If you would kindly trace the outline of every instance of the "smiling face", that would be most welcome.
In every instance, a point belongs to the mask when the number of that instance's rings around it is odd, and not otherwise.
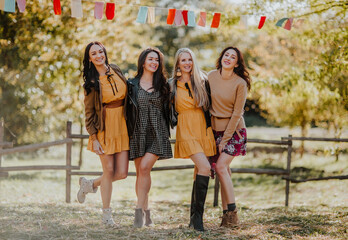
[[[106,58],[105,53],[102,47],[96,44],[92,45],[89,52],[89,60],[96,66],[100,66],[105,64]]]
[[[144,71],[148,71],[154,73],[156,72],[159,66],[159,57],[157,53],[152,51],[153,52],[148,53],[146,57],[145,62],[143,68],[144,66]]]
[[[189,73],[191,72],[193,67],[193,62],[192,57],[188,52],[185,52],[181,53],[179,58],[178,61],[178,67],[182,73]]]
[[[222,69],[223,68],[227,70],[231,70],[238,66],[237,61],[238,63],[238,59],[237,52],[233,49],[228,49],[224,54],[221,60]]]

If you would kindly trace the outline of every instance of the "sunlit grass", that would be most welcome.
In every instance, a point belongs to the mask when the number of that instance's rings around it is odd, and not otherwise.
[[[193,169],[183,170],[152,172],[152,184],[149,203],[156,226],[139,230],[132,227],[136,197],[134,190],[135,177],[131,176],[114,184],[111,206],[114,210],[114,218],[118,226],[116,229],[105,229],[101,224],[101,201],[100,192],[88,195],[85,204],[78,204],[76,198],[78,187],[78,176],[72,176],[71,204],[65,204],[65,171],[42,171],[10,172],[10,177],[0,179],[0,239],[196,239],[200,236],[205,239],[346,239],[348,226],[348,189],[346,181],[336,180],[291,184],[290,193],[290,205],[288,209],[284,207],[285,195],[285,181],[279,176],[273,176],[246,174],[232,174],[241,225],[239,230],[218,229],[221,219],[221,207],[213,207],[214,181],[210,181],[204,218],[207,231],[202,234],[186,227],[189,221],[189,208],[192,184]],[[310,169],[306,174],[311,177],[324,169],[324,174],[348,174],[348,154],[342,154],[338,162],[332,156],[305,154],[301,159],[298,153],[293,155],[292,168],[304,167]],[[2,166],[37,165],[44,164],[65,165],[65,147],[55,147],[46,152],[8,157],[3,157]],[[285,167],[286,153],[276,153],[250,152],[244,157],[239,157],[232,161],[231,167]],[[84,150],[82,171],[101,171],[99,159],[92,153]],[[155,166],[193,164],[189,159],[173,159],[157,162]],[[73,151],[73,166],[78,164],[78,145],[75,145]],[[134,172],[134,164],[130,162],[129,172]],[[313,144],[306,148],[313,148],[319,145]],[[253,131],[249,131],[249,137],[253,136]],[[254,146],[249,144],[250,149]]]

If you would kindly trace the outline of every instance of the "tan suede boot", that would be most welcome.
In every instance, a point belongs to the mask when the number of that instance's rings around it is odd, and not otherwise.
[[[227,214],[226,216],[227,213],[227,212],[223,214],[222,219],[220,226],[221,227],[227,227]]]
[[[228,212],[224,214],[225,220],[226,221],[224,225],[226,225],[223,227],[232,228],[238,228],[239,226],[239,221],[237,213],[237,210],[233,210],[235,211],[228,211]],[[224,217],[223,220],[224,222]]]

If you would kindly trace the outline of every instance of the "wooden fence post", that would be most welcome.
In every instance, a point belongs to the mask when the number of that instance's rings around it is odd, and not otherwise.
[[[220,186],[218,175],[216,174],[215,180],[214,195],[214,201],[213,205],[214,207],[218,206],[219,190],[219,184]]]
[[[292,145],[292,135],[288,135],[288,147],[287,164],[287,170],[286,168],[287,174],[286,184],[285,195],[285,206],[287,207],[289,206],[289,202],[290,184],[291,167],[291,163]]]
[[[78,166],[80,167],[82,166],[83,158],[83,154],[84,140],[82,137],[80,141],[80,146],[79,159]],[[83,133],[83,125],[81,121],[80,123],[80,135],[84,134]]]
[[[67,169],[66,172],[66,203],[70,203],[71,191],[71,169]],[[72,147],[72,142],[66,144],[66,166],[69,167],[67,166],[71,167],[71,163]],[[66,138],[71,138],[71,134],[72,122],[70,121],[67,122],[66,134]]]
[[[4,135],[4,120],[2,117],[0,120],[0,143],[4,142],[3,141]],[[0,177],[8,177],[8,172],[0,172]],[[2,156],[0,153],[0,169],[1,167]],[[1,144],[0,146],[0,151],[3,148]]]

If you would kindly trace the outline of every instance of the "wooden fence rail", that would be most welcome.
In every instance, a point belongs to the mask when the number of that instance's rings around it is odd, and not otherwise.
[[[66,202],[71,203],[71,176],[76,175],[83,175],[98,176],[102,175],[102,172],[82,171],[72,171],[75,170],[80,170],[80,166],[72,166],[72,155],[73,139],[85,139],[89,137],[89,135],[79,134],[72,134],[72,122],[67,122],[66,135],[66,139],[51,142],[29,145],[5,149],[2,147],[12,147],[12,143],[7,142],[3,142],[3,122],[0,121],[0,176],[6,176],[9,171],[49,170],[66,170]],[[285,206],[289,206],[290,182],[297,183],[308,181],[315,181],[333,179],[348,179],[348,175],[342,176],[332,176],[320,178],[304,179],[297,180],[291,177],[291,166],[293,147],[292,149],[293,141],[320,141],[343,142],[348,142],[348,139],[326,138],[313,138],[293,137],[290,135],[287,137],[282,137],[280,141],[278,140],[248,139],[248,143],[279,145],[287,146],[287,153],[286,168],[284,169],[241,168],[231,168],[231,173],[247,173],[256,174],[277,175],[282,176],[282,179],[286,181],[285,190]],[[48,165],[26,166],[19,166],[1,167],[1,156],[3,155],[36,150],[53,146],[61,145],[66,143],[66,161],[65,165]],[[154,167],[151,171],[163,171],[185,169],[190,169],[194,168],[194,164],[188,165]],[[214,206],[218,206],[219,180],[216,176],[214,191]],[[128,176],[136,176],[135,172],[129,172]],[[171,139],[170,142],[175,144],[175,139]]]
[[[306,137],[292,137],[288,136],[290,137],[281,137],[282,140],[286,140],[301,141],[317,141],[334,142],[348,142],[348,138],[322,138]]]
[[[49,142],[36,144],[27,145],[13,148],[0,150],[0,155],[5,155],[9,154],[25,152],[32,151],[36,150],[53,146],[61,145],[69,143],[73,143],[73,141],[72,139],[66,138],[66,139]]]
[[[258,174],[277,175],[290,176],[290,166],[291,158],[292,144],[291,140],[274,140],[252,139],[248,139],[248,143],[254,143],[267,144],[288,146],[287,169],[265,169],[243,168],[231,168],[232,173],[249,173]],[[76,175],[81,175],[98,176],[102,175],[102,172],[76,171],[67,170],[66,202],[70,202],[71,186],[67,184],[71,181],[71,176]],[[194,168],[194,164],[190,165],[169,166],[161,167],[155,167],[150,171],[164,171],[169,170],[190,169]],[[69,137],[72,139],[85,139],[89,138],[89,135],[81,134],[73,134],[71,131],[71,122],[67,122],[67,138]],[[214,206],[218,206],[219,181],[217,177],[215,181],[214,194]],[[285,205],[288,206],[289,198],[289,188],[290,180],[285,179],[286,183],[285,200]],[[136,176],[135,172],[129,172],[127,176]],[[175,139],[170,139],[171,144],[175,143]],[[288,149],[290,145],[290,150]]]

